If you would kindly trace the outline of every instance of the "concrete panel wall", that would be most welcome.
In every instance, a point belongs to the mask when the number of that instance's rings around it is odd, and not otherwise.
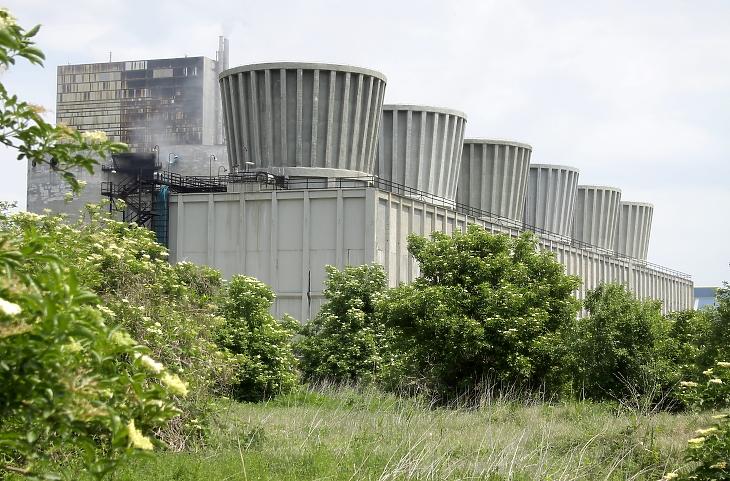
[[[620,209],[621,190],[613,187],[578,185],[576,193],[572,233],[574,239],[610,250],[614,249],[614,240]]]
[[[298,319],[308,319],[318,311],[322,301],[326,264],[342,268],[347,265],[357,265],[373,262],[374,202],[366,203],[374,190],[335,189],[276,192],[239,192],[212,194],[189,194],[172,196],[170,204],[170,249],[172,262],[188,261],[212,266],[221,270],[226,279],[241,273],[255,277],[271,286],[277,296],[275,314],[280,316],[286,313]]]
[[[324,64],[290,63],[273,63],[238,67],[224,71],[220,76],[221,95],[224,108],[224,121],[231,171],[244,170],[247,162],[253,162],[252,168],[288,175],[308,175],[301,168],[334,169],[328,176],[372,174],[380,118],[386,83],[385,76],[376,71],[355,67]]]
[[[544,164],[531,164],[529,174],[524,219],[525,224],[554,233],[560,236],[570,236],[572,224],[576,189],[578,182],[579,170],[572,167]]]
[[[524,215],[524,204],[532,147],[528,145],[509,141],[478,139],[464,139],[456,201],[494,214],[521,222]]]
[[[450,200],[455,201],[466,118],[465,114],[454,110],[431,107],[407,105],[384,105],[383,109],[375,172],[380,178]]]
[[[614,245],[617,253],[641,259],[646,259],[647,255],[650,236],[653,213],[653,205],[647,203],[633,202],[621,202],[618,224],[616,232]]]
[[[251,192],[173,195],[171,199],[170,245],[172,262],[185,260],[209,265],[222,270],[226,279],[239,272],[254,276],[272,286],[277,295],[275,314],[279,316],[288,313],[301,320],[312,318],[322,305],[326,265],[344,266],[375,262],[385,266],[390,286],[413,281],[419,274],[418,266],[407,250],[407,235],[412,232],[426,236],[435,231],[449,233],[465,231],[468,223],[477,223],[492,231],[517,236],[520,230],[494,224],[462,214],[448,208],[372,188],[330,189],[275,192]],[[641,262],[575,247],[549,236],[540,236],[540,247],[554,252],[569,274],[581,276],[584,285],[575,293],[581,300],[587,290],[606,282],[617,282],[628,286],[639,298],[662,299],[664,312],[692,308],[692,281]]]

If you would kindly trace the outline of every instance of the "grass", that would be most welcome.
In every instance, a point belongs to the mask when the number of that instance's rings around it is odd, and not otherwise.
[[[708,423],[703,416],[665,413],[645,414],[601,404],[583,403],[551,404],[486,398],[481,407],[470,409],[434,408],[418,401],[366,390],[324,388],[316,391],[304,389],[267,403],[253,404],[228,403],[220,407],[206,445],[184,453],[161,452],[126,464],[110,478],[119,481],[172,480],[469,480],[657,480],[680,464],[686,441],[696,429]]]

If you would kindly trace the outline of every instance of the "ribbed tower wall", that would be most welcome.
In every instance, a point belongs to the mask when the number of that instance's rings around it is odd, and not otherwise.
[[[466,120],[465,114],[454,110],[434,107],[407,105],[384,105],[377,156],[376,174],[381,178],[414,189],[427,192],[451,201],[455,200]]]
[[[526,144],[501,140],[477,139],[464,139],[456,198],[457,202],[494,214],[521,222],[524,216],[524,206],[532,147]]]
[[[614,187],[578,185],[576,193],[572,231],[573,239],[610,250],[614,250],[614,241],[618,220],[621,195],[621,190]]]
[[[614,242],[615,250],[618,254],[645,260],[647,257],[653,213],[653,204],[637,202],[622,202],[620,204],[620,213]]]
[[[230,69],[221,73],[219,79],[224,110],[224,122],[231,172],[252,169],[290,175],[337,176],[373,174],[373,165],[386,82],[385,75],[372,70],[351,66],[286,62],[250,65]]]
[[[572,167],[547,164],[532,164],[529,171],[527,193],[525,205],[524,224],[562,236],[571,236],[571,231],[574,205],[579,173],[578,169]]]

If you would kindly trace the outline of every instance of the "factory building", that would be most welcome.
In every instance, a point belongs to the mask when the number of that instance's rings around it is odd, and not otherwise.
[[[449,108],[412,105],[382,105],[386,76],[366,69],[337,65],[285,63],[250,65],[221,73],[230,174],[226,179],[226,192],[190,192],[171,195],[169,203],[169,245],[173,261],[187,260],[220,268],[227,278],[239,272],[254,276],[271,285],[277,295],[276,312],[307,320],[317,313],[322,303],[326,264],[342,267],[375,262],[385,267],[391,287],[419,276],[417,262],[407,253],[407,235],[462,231],[472,222],[494,231],[516,236],[527,229],[537,234],[541,248],[553,251],[569,273],[584,279],[577,297],[604,282],[619,282],[628,286],[638,297],[662,299],[664,312],[689,308],[692,304],[692,280],[686,275],[645,261],[651,216],[628,208],[636,203],[621,202],[620,189],[578,185],[579,171],[575,167],[529,163],[533,148],[520,142],[463,138],[467,115]],[[382,115],[369,115],[377,107]]]
[[[662,300],[664,313],[693,307],[692,279],[687,275],[646,261],[653,207],[646,203],[625,201],[617,187],[579,185],[579,171],[576,167],[532,163],[533,147],[509,140],[464,139],[467,115],[451,108],[400,104],[383,105],[387,77],[373,70],[351,66],[289,62],[249,65],[223,71],[219,76],[226,146],[211,154],[205,149],[190,153],[181,146],[162,146],[148,162],[152,171],[140,185],[149,197],[147,216],[159,238],[169,245],[172,262],[189,261],[221,269],[226,278],[239,273],[254,276],[272,286],[277,296],[274,312],[305,320],[315,316],[324,300],[325,265],[383,264],[391,287],[419,276],[418,266],[407,250],[407,235],[464,231],[471,222],[514,237],[527,230],[536,233],[540,248],[553,251],[568,273],[583,278],[577,297],[605,282],[621,282],[639,297]],[[130,181],[122,178],[121,157],[114,160],[104,192],[113,199],[123,198]],[[134,153],[127,160],[133,172]]]
[[[57,88],[56,121],[83,131],[102,130],[110,139],[128,144],[132,152],[151,152],[157,145],[158,157],[165,157],[165,168],[172,166],[178,170],[183,164],[188,175],[207,175],[222,164],[215,160],[224,149],[222,110],[217,76],[228,67],[229,50],[227,38],[219,37],[215,61],[205,56],[110,62],[57,66]],[[97,203],[102,199],[101,190],[102,183],[113,179],[109,171],[99,170],[91,174],[80,168],[74,173],[88,185],[80,197],[67,204],[64,198],[68,188],[64,181],[46,166],[28,164],[27,210],[40,213],[45,209],[74,215],[87,203]]]
[[[160,144],[223,144],[221,108],[217,78],[220,72],[228,67],[228,41],[221,36],[215,61],[206,57],[194,57],[110,62],[57,66],[57,97],[56,122],[65,124],[82,131],[91,130],[103,130],[112,140],[127,143],[132,151],[145,152]]]

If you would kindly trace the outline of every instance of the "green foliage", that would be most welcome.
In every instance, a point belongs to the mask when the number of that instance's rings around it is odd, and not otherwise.
[[[616,284],[604,284],[586,293],[585,306],[590,315],[576,321],[571,341],[573,358],[574,388],[584,397],[595,400],[623,400],[646,394],[659,387],[658,395],[677,381],[675,365],[670,358],[676,347],[669,335],[672,326],[661,314],[661,302],[650,300],[637,300],[624,286]]]
[[[580,284],[576,277],[566,276],[552,253],[537,250],[535,238],[529,234],[514,238],[500,234],[491,234],[479,226],[470,225],[466,234],[456,233],[452,236],[434,232],[430,241],[414,235],[409,237],[409,251],[419,263],[421,275],[414,283],[390,290],[380,303],[381,315],[386,324],[398,330],[401,351],[407,355],[405,379],[417,383],[423,381],[429,390],[446,395],[452,395],[471,388],[480,381],[491,380],[510,387],[545,388],[554,392],[562,388],[562,366],[561,331],[575,318],[579,304],[571,294]]]
[[[694,437],[689,440],[685,459],[690,462],[691,469],[680,478],[682,479],[693,480],[730,480],[730,419],[727,413],[713,415],[715,421],[713,425],[696,431]],[[696,410],[726,410],[730,405],[730,361],[717,361],[713,367],[706,370],[694,381],[681,381],[680,386],[680,395],[685,402]]]
[[[304,338],[296,344],[296,348],[301,359],[301,369],[306,379],[311,381],[330,380],[337,382],[366,382],[376,379],[392,354],[390,347],[392,340],[381,321],[375,314],[376,303],[387,288],[386,276],[382,266],[378,265],[347,266],[342,272],[331,266],[327,266],[327,277],[324,294],[327,300],[316,317],[302,328]]]
[[[136,341],[147,346],[152,356],[188,383],[189,395],[178,403],[181,414],[161,430],[162,437],[172,449],[183,449],[191,435],[196,436],[203,425],[214,394],[227,390],[234,376],[232,359],[215,344],[215,331],[223,322],[217,315],[214,302],[222,286],[221,274],[209,268],[195,266],[189,263],[168,264],[166,249],[155,241],[154,233],[138,226],[116,221],[100,213],[98,206],[88,206],[85,215],[74,224],[67,224],[62,216],[41,216],[29,213],[20,213],[0,219],[3,229],[15,233],[23,246],[29,244],[32,238],[40,239],[40,253],[57,255],[83,286],[100,296],[107,324],[127,330]],[[22,270],[31,275],[43,268],[43,262],[27,261]]]
[[[5,233],[0,241],[0,353],[0,472],[5,470],[33,477],[42,475],[37,464],[65,443],[71,443],[82,457],[89,472],[99,477],[113,469],[119,459],[136,448],[153,449],[152,441],[142,433],[150,433],[178,413],[168,394],[184,395],[184,385],[151,357],[149,349],[136,342],[123,330],[109,327],[99,298],[84,287],[74,272],[48,250],[46,237],[30,227],[20,239]]]
[[[291,339],[298,326],[297,321],[287,316],[279,322],[269,312],[274,300],[274,293],[268,286],[252,277],[239,275],[233,277],[228,286],[220,306],[220,312],[225,321],[219,332],[218,344],[234,355],[237,372],[236,381],[233,386],[233,396],[239,400],[253,401],[270,398],[278,394],[290,391],[297,384],[296,361],[292,352]]]

